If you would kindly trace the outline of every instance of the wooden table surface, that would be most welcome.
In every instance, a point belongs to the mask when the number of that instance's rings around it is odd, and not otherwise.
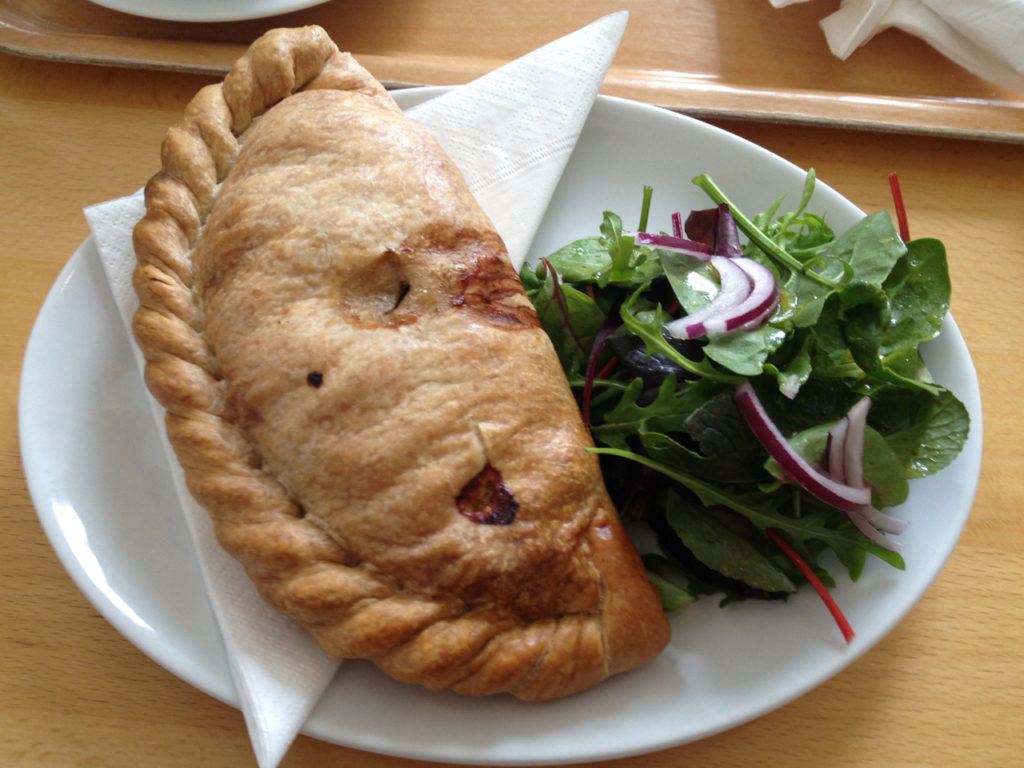
[[[714,737],[658,753],[613,761],[608,766],[981,766],[1024,766],[1024,462],[1019,329],[1024,328],[1024,145],[745,121],[718,124],[808,167],[866,211],[891,206],[886,174],[899,171],[914,234],[939,237],[948,247],[954,289],[953,312],[978,368],[984,412],[984,460],[976,501],[966,529],[946,568],[907,618],[873,650],[833,679],[774,713]],[[4,546],[0,584],[0,766],[255,766],[241,714],[184,683],[150,660],[115,631],[75,588],[47,543],[28,495],[18,443],[17,412],[19,377],[25,346],[38,311],[61,268],[88,233],[81,208],[135,190],[154,172],[160,138],[193,93],[213,78],[203,75],[83,66],[0,55],[0,382],[0,523]],[[285,766],[412,767],[429,763],[373,755],[300,736],[283,762]]]

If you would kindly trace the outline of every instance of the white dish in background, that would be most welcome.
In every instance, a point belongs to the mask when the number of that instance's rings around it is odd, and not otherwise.
[[[649,665],[565,700],[529,705],[507,697],[476,699],[428,691],[389,680],[368,663],[346,661],[304,730],[317,738],[373,752],[455,763],[542,765],[610,759],[662,749],[706,737],[772,711],[837,674],[885,636],[919,600],[947,560],[969,515],[981,462],[981,408],[976,374],[962,337],[951,317],[924,354],[937,380],[954,390],[971,411],[972,431],[967,446],[954,464],[938,475],[912,482],[910,499],[895,513],[912,521],[902,538],[907,567],[903,573],[871,558],[859,582],[851,584],[837,565],[835,595],[858,635],[848,647],[813,591],[806,588],[787,602],[747,602],[720,608],[713,597],[672,615],[674,637],[668,649]],[[226,660],[204,592],[124,328],[109,292],[91,239],[72,256],[43,306],[30,340],[23,368],[19,418],[26,476],[41,521],[54,548],[73,580],[108,621],[146,654],[189,683],[228,703],[237,704]],[[575,238],[597,233],[604,209],[619,212],[628,223],[638,215],[643,184],[655,188],[651,222],[667,221],[671,212],[710,205],[689,179],[707,171],[745,211],[760,211],[783,193],[796,204],[805,172],[749,142],[684,116],[641,104],[603,97],[597,102],[535,242],[533,256],[544,255]],[[841,232],[863,213],[821,182],[811,206]],[[396,94],[403,107],[436,94],[440,89],[416,89]]]
[[[94,3],[109,9],[143,17],[168,21],[191,22],[224,22],[263,18],[303,9],[322,4],[328,0],[89,0]]]

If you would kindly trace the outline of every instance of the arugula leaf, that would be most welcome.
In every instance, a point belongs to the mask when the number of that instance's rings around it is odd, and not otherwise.
[[[606,211],[600,229],[602,234],[601,241],[610,256],[610,267],[598,273],[595,277],[596,283],[602,287],[613,285],[626,287],[645,284],[662,273],[660,262],[652,256],[652,250],[642,247],[636,247],[632,236],[624,234],[621,218],[615,213]]]
[[[765,233],[797,259],[805,264],[814,261],[835,239],[835,234],[823,216],[811,213],[791,213],[781,216],[777,221],[765,227]]]
[[[664,338],[665,321],[662,307],[658,305],[644,317],[636,311],[636,304],[644,292],[643,287],[633,293],[622,305],[620,312],[624,327],[644,341],[648,354],[659,353],[665,356],[687,371],[712,381],[727,383],[736,383],[741,380],[737,375],[716,370],[707,359],[695,362],[684,356]]]
[[[617,405],[603,415],[602,423],[591,427],[594,438],[608,445],[624,449],[628,448],[627,438],[635,434],[643,434],[648,431],[675,431],[680,429],[687,414],[680,407],[680,400],[676,392],[676,376],[670,375],[662,382],[654,401],[647,405],[639,405],[638,400],[644,389],[644,382],[639,378],[633,380],[627,387]]]
[[[788,252],[786,248],[767,234],[732,203],[724,193],[706,173],[695,177],[692,181],[717,203],[728,205],[737,225],[749,238],[750,242],[774,262],[790,271],[797,283],[816,283],[829,290],[837,288],[842,275],[848,273],[839,262],[841,275],[835,273],[836,259],[823,259],[819,253],[810,254],[815,258],[806,257],[803,262]],[[814,178],[813,168],[806,177],[801,207],[806,205],[813,190]]]

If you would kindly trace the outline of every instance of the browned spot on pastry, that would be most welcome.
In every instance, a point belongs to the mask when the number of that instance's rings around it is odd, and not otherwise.
[[[539,326],[539,318],[526,296],[521,283],[510,263],[503,257],[504,248],[496,234],[482,235],[475,233],[461,233],[467,240],[468,252],[459,272],[457,291],[450,299],[454,306],[468,309],[483,316],[492,324],[512,328],[533,328]]]
[[[318,371],[312,371],[307,375],[306,380],[307,384],[315,388],[319,388],[323,383],[323,374]]]
[[[456,504],[460,513],[477,523],[495,525],[507,525],[513,523],[519,505],[509,488],[504,484],[502,474],[488,462],[480,472],[469,481],[456,498]]]

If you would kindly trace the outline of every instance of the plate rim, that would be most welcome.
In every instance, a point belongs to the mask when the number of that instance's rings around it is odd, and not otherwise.
[[[329,0],[176,0],[153,3],[146,0],[88,0],[95,4],[114,11],[152,19],[177,22],[207,23],[230,22],[264,18],[325,4]]]

